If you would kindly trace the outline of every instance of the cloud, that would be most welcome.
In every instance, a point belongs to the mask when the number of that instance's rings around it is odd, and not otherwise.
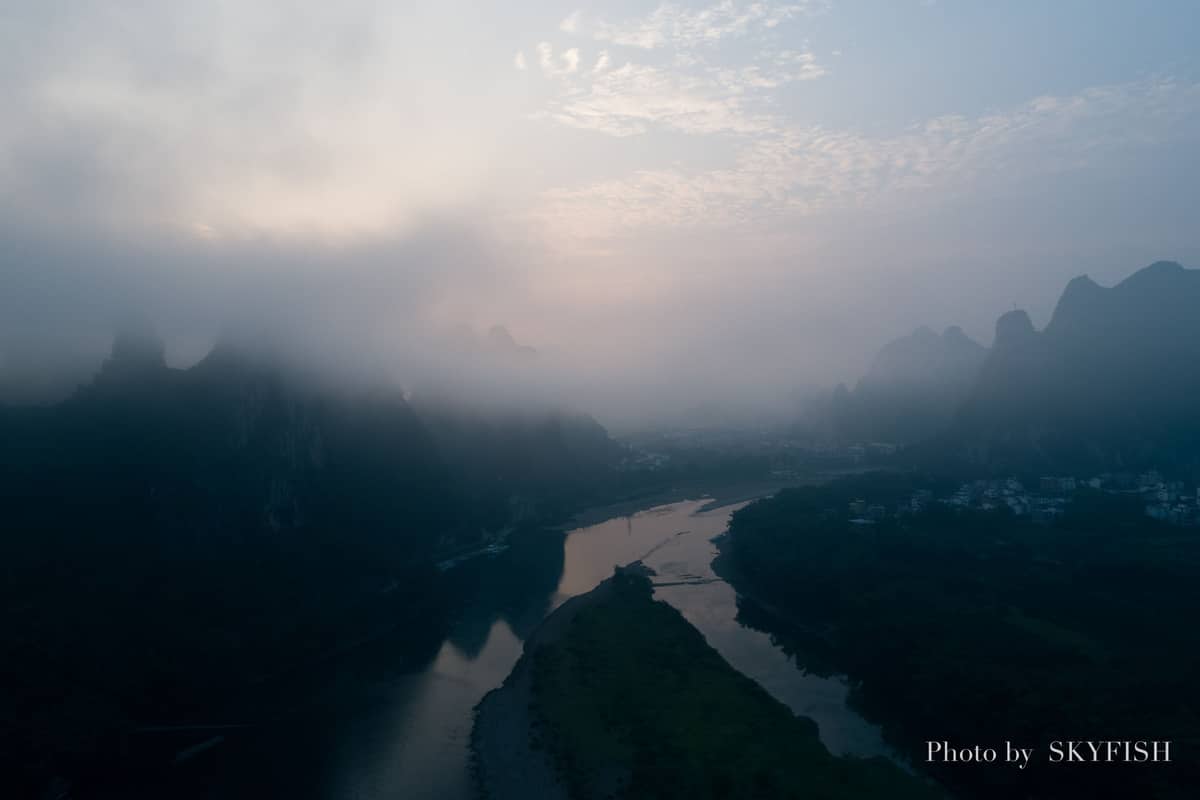
[[[813,53],[787,50],[776,53],[768,58],[765,64],[753,64],[739,67],[716,69],[715,73],[719,81],[733,93],[742,94],[749,90],[774,89],[792,82],[814,80],[827,76],[830,72],[827,68],[818,63]]]
[[[628,62],[617,68],[611,68],[607,51],[601,53],[591,72],[564,86],[561,96],[550,100],[543,116],[564,125],[620,137],[642,134],[654,129],[671,130],[691,134],[757,134],[774,130],[779,124],[770,110],[769,91],[792,82],[814,80],[829,74],[810,52],[782,51],[757,63],[728,67],[692,67],[658,66]],[[565,68],[557,68],[548,45],[543,58],[543,72],[554,78],[575,72],[578,59],[569,60]]]
[[[609,48],[600,51],[592,69],[575,77],[582,55],[577,48],[568,49],[557,61],[549,41],[537,45],[543,74],[558,81],[558,94],[548,99],[545,111],[534,116],[567,126],[624,138],[660,129],[691,134],[755,134],[774,129],[771,91],[790,83],[819,79],[830,73],[809,49],[780,48],[769,31],[791,18],[825,8],[821,3],[779,4],[758,2],[741,5],[727,0],[697,11],[666,3],[645,16],[617,24],[597,20],[587,21],[576,11],[560,23],[560,29],[626,48],[653,50],[670,46],[672,55],[666,59],[645,52],[613,69]],[[735,52],[720,46],[724,39],[743,37],[757,33],[757,50]]]
[[[289,353],[328,367],[333,356],[357,367],[413,365],[436,354],[418,352],[434,331],[464,321],[480,325],[515,320],[516,298],[526,292],[517,253],[468,219],[429,220],[410,233],[349,243],[294,241],[255,237],[208,240],[166,233],[131,241],[108,231],[29,224],[0,216],[0,236],[9,245],[0,256],[0,395],[15,381],[36,375],[43,381],[69,368],[68,379],[81,380],[106,355],[115,323],[134,311],[149,317],[168,342],[168,353],[177,364],[200,358],[222,331],[241,331],[286,346]]]
[[[514,65],[517,70],[523,71],[527,70],[527,63],[523,51],[519,51],[515,54],[514,61]]]
[[[413,39],[405,12],[364,0],[341,3],[292,2],[286,10],[267,3],[185,0],[130,10],[125,5],[62,0],[5,10],[0,26],[0,92],[5,98],[5,120],[0,129],[0,203],[28,214],[53,213],[72,223],[120,226],[129,232],[146,227],[166,227],[213,236],[258,233],[347,236],[377,233],[416,224],[422,214],[445,210],[479,194],[492,169],[494,140],[478,132],[477,117],[500,115],[511,105],[498,92],[481,93],[469,107],[457,99],[480,82],[443,52],[442,35],[451,29],[473,44],[480,37],[467,13],[446,9],[423,17],[427,38]],[[427,76],[438,74],[436,93]]]
[[[762,229],[783,220],[848,208],[864,209],[892,198],[937,191],[942,198],[985,182],[990,185],[1086,169],[1103,168],[1124,148],[1147,148],[1189,136],[1181,120],[1200,117],[1200,84],[1184,84],[1169,80],[1152,80],[1090,88],[1068,97],[1040,97],[1005,111],[972,117],[944,114],[890,136],[874,136],[854,131],[764,123],[739,147],[733,166],[702,170],[671,168],[641,169],[623,178],[611,178],[579,188],[547,190],[540,213],[550,226],[583,239],[621,236],[652,228]],[[574,110],[577,125],[625,122],[634,133],[648,120],[701,130],[736,130],[737,108],[719,104],[711,107],[634,102],[631,98],[652,97],[657,78],[632,71],[611,91],[616,100],[601,110],[582,104]],[[744,73],[725,76],[739,85],[754,83]]]
[[[553,60],[553,48],[548,42],[542,41],[535,47],[538,54],[538,61],[543,73],[550,75],[555,73],[555,66]]]
[[[724,132],[751,133],[766,130],[767,123],[744,111],[742,99],[719,80],[684,75],[653,67],[628,63],[621,67],[594,74],[586,85],[568,93],[565,99],[552,105],[549,114],[555,121],[572,127],[596,131],[619,137],[644,133],[652,126],[696,134]]]
[[[577,71],[580,59],[579,50],[576,48],[572,48],[565,51],[561,56],[564,67],[563,68],[566,73],[573,73]]]
[[[569,31],[588,34],[594,39],[618,45],[649,50],[666,47],[686,50],[716,43],[725,38],[745,36],[753,30],[774,28],[787,20],[803,14],[819,13],[829,6],[824,2],[779,3],[761,2],[742,4],[725,1],[697,10],[670,3],[661,5],[647,15],[616,23],[597,20],[584,23],[577,13],[568,18],[571,23]]]
[[[564,78],[577,72],[581,58],[580,51],[576,48],[570,48],[560,53],[556,60],[553,46],[544,40],[537,45],[538,60],[542,73],[549,78]]]

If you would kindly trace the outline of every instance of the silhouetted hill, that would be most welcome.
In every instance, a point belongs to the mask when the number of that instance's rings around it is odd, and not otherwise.
[[[1069,282],[1046,329],[1037,333],[1024,311],[1012,311],[998,319],[995,344],[945,443],[944,451],[963,454],[972,462],[996,467],[1131,468],[1160,465],[1181,467],[1200,463],[1200,407],[1195,403],[1200,389],[1200,270],[1187,270],[1173,262],[1157,262],[1108,289],[1083,276]]]
[[[952,326],[939,335],[924,326],[885,345],[875,357],[868,371],[852,392],[840,387],[833,396],[832,411],[835,435],[840,439],[854,441],[868,440],[907,443],[925,438],[945,428],[972,385],[988,351],[964,334],[960,328]]]
[[[513,362],[529,362],[536,361],[539,354],[536,348],[518,342],[505,325],[497,324],[491,326],[483,336],[467,325],[461,324],[445,332],[442,343],[450,352],[462,356],[480,357],[500,363]]]
[[[0,543],[0,610],[7,643],[0,655],[6,691],[0,705],[0,748],[6,775],[40,786],[55,771],[76,777],[118,758],[122,733],[139,724],[168,723],[209,715],[234,692],[353,642],[398,628],[409,652],[422,654],[439,642],[454,603],[434,566],[436,560],[478,545],[507,525],[548,521],[603,491],[617,453],[603,428],[588,418],[532,412],[518,419],[433,413],[424,421],[396,387],[329,380],[258,348],[223,342],[191,369],[174,370],[164,363],[162,344],[146,329],[122,330],[95,379],[57,406],[0,409],[0,482],[5,533]]]
[[[487,337],[487,345],[491,351],[503,357],[510,357],[522,359],[532,359],[537,357],[537,350],[531,346],[518,344],[506,327],[501,325],[494,325],[489,329]]]
[[[458,484],[471,494],[474,506],[489,509],[500,517],[500,522],[559,517],[582,504],[601,501],[611,488],[612,467],[623,455],[618,445],[609,438],[605,428],[588,415],[559,410],[474,408],[417,398],[415,402],[422,419],[428,427],[438,449],[451,466]]]

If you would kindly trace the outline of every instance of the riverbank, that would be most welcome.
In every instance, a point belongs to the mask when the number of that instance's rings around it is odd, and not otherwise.
[[[818,625],[804,621],[773,603],[754,587],[753,581],[738,566],[730,551],[730,534],[726,532],[711,540],[719,553],[711,562],[712,572],[736,591],[739,601],[739,619],[744,612],[752,614],[756,620],[769,620],[771,635],[785,634],[787,641],[781,642],[781,647],[791,655],[798,649],[795,645],[795,641],[806,641],[824,650],[832,647],[833,628],[830,624]],[[820,675],[830,674],[832,670],[820,668],[815,670]],[[812,665],[805,663],[805,669],[811,669]]]

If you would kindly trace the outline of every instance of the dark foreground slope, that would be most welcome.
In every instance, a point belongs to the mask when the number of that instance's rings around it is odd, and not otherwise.
[[[1005,742],[1036,749],[1027,770],[1004,764],[925,764],[960,798],[1193,798],[1200,783],[1197,734],[1200,730],[1200,635],[1193,621],[1200,612],[1200,536],[1195,528],[1172,527],[1145,517],[1136,496],[1080,491],[1054,525],[1038,525],[1004,511],[960,510],[935,502],[945,489],[936,482],[910,475],[874,474],[815,487],[789,490],[736,512],[722,545],[725,577],[756,602],[742,605],[740,619],[781,636],[805,664],[827,664],[854,680],[856,700],[865,714],[883,723],[888,738],[922,764],[929,740],[1003,748]],[[1055,740],[1171,740],[1172,763],[1052,763],[1049,748]],[[848,509],[863,500],[887,509],[886,515],[865,524]],[[924,495],[927,507],[897,516],[890,510]]]
[[[821,745],[813,722],[795,716],[758,685],[730,667],[672,607],[653,599],[649,580],[637,569],[620,570],[592,593],[566,603],[526,645],[526,653],[503,688],[486,697],[478,712],[474,740],[483,795],[500,798],[535,796],[662,798],[897,798],[937,796],[931,788],[882,759],[864,760],[834,757]]]
[[[51,783],[120,785],[145,763],[137,754],[146,729],[258,719],[237,701],[288,673],[362,641],[390,635],[408,660],[434,653],[456,608],[456,590],[434,564],[478,549],[521,525],[531,528],[588,500],[611,472],[612,446],[603,429],[570,419],[516,426],[499,421],[486,442],[470,430],[451,451],[396,388],[314,375],[259,350],[223,343],[190,370],[170,369],[154,336],[140,330],[117,337],[111,357],[93,381],[55,407],[0,408],[0,653],[0,795],[34,796]],[[472,469],[479,450],[488,452],[487,472]],[[571,439],[581,426],[585,441]]]
[[[454,487],[424,427],[397,391],[342,392],[222,347],[189,371],[168,369],[155,343],[120,338],[98,378],[57,407],[12,409],[0,415],[0,493],[2,509],[0,616],[6,635],[0,655],[4,692],[0,697],[0,785],[33,797],[54,780],[77,787],[122,780],[141,765],[129,736],[147,726],[246,721],[225,706],[237,694],[351,642],[399,628],[414,652],[435,648],[446,611],[432,559],[439,549],[472,535],[467,519],[454,513]]]

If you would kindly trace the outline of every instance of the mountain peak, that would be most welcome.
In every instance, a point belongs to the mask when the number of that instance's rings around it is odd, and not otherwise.
[[[512,348],[516,346],[515,340],[506,327],[499,324],[492,326],[488,332],[488,337],[491,342],[496,345],[503,348]]]
[[[1046,330],[1054,335],[1068,331],[1086,327],[1103,311],[1108,290],[1098,284],[1085,274],[1072,279],[1065,288],[1057,304]]]
[[[1144,286],[1150,286],[1157,287],[1173,283],[1181,276],[1189,272],[1179,262],[1167,261],[1157,261],[1139,270],[1117,285],[1117,289]]]
[[[1026,311],[1018,309],[1004,313],[997,321],[995,336],[995,349],[1021,346],[1030,341],[1036,336],[1036,332]]]
[[[487,335],[487,340],[490,347],[496,353],[507,356],[514,356],[522,358],[531,358],[537,355],[536,348],[519,344],[505,326],[497,324],[491,327]]]
[[[926,326],[922,325],[914,330],[910,338],[917,339],[932,340],[938,338],[936,333],[933,330]]]
[[[969,343],[973,345],[976,343],[966,335],[960,326],[952,325],[944,329],[941,338],[950,343],[956,344]]]
[[[115,331],[109,362],[124,367],[132,366],[139,367],[165,367],[165,348],[162,340],[148,321],[140,317],[123,322]]]
[[[1102,288],[1086,274],[1082,274],[1072,279],[1065,288],[1062,296],[1066,297],[1071,295],[1094,291]]]
[[[1155,262],[1139,271],[1136,275],[1142,273],[1178,273],[1186,270],[1180,263],[1172,261],[1161,260]]]

